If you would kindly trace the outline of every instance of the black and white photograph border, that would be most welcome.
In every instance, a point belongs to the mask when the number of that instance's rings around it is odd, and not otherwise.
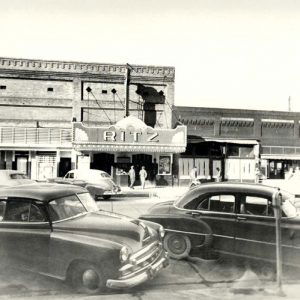
[[[0,299],[69,299],[73,298],[132,299],[283,299],[298,299],[300,288],[300,89],[298,84],[300,76],[300,0],[66,0],[0,0],[1,47],[0,58]]]

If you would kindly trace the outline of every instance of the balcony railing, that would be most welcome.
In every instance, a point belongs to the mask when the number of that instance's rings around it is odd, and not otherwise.
[[[51,145],[57,144],[61,145],[66,144],[70,144],[72,141],[72,129],[48,128],[33,128],[11,127],[0,127],[0,144],[24,144],[28,145],[37,144],[53,144]]]

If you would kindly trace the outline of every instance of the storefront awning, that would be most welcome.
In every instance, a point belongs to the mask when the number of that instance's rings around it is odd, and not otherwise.
[[[260,143],[256,140],[244,139],[229,139],[215,138],[207,137],[204,137],[200,138],[196,138],[188,139],[194,142],[210,142],[227,143],[237,144],[250,145],[257,145]]]
[[[300,153],[299,155],[279,154],[261,154],[261,159],[265,159],[278,160],[300,160]]]
[[[186,126],[178,126],[174,129],[159,129],[148,126],[140,120],[134,117],[130,116],[125,118],[113,125],[105,127],[89,127],[79,122],[73,122],[73,148],[78,151],[111,152],[140,152],[145,153],[150,152],[173,153],[180,153],[185,151],[187,142]]]

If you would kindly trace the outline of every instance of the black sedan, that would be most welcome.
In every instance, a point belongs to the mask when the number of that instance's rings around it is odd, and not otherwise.
[[[168,259],[162,245],[162,237],[164,233],[162,226],[150,222],[131,219],[127,217],[99,210],[94,200],[86,189],[72,185],[54,184],[34,184],[0,189],[0,248],[1,264],[14,264],[21,268],[43,274],[70,282],[80,292],[94,293],[102,291],[106,288],[123,288],[135,286],[152,278],[164,267],[168,266]]]
[[[187,257],[191,251],[197,250],[198,254],[210,252],[211,253],[224,254],[248,258],[261,259],[267,261],[274,261],[276,257],[275,246],[276,242],[274,208],[272,204],[272,197],[277,190],[271,187],[255,184],[229,183],[206,183],[192,189],[175,202],[171,201],[157,204],[150,209],[147,214],[140,216],[141,219],[154,221],[164,226],[166,233],[164,240],[164,247],[169,253],[170,257],[178,259]],[[300,218],[293,203],[294,199],[293,195],[282,191],[282,236],[283,256],[284,264],[300,266]]]

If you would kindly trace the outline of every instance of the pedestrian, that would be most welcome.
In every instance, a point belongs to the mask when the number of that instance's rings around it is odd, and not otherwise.
[[[218,166],[216,169],[217,172],[216,177],[216,182],[221,182],[222,181],[221,172],[220,168]]]
[[[194,182],[197,178],[197,168],[194,166],[191,170],[189,176],[190,174],[190,183]]]
[[[136,176],[134,168],[134,166],[131,166],[131,167],[128,173],[130,181],[130,188],[133,189],[134,189],[133,184],[134,186]]]
[[[141,184],[142,189],[146,188],[145,187],[145,183],[147,176],[147,171],[146,171],[144,166],[142,166],[142,168],[139,173]]]

